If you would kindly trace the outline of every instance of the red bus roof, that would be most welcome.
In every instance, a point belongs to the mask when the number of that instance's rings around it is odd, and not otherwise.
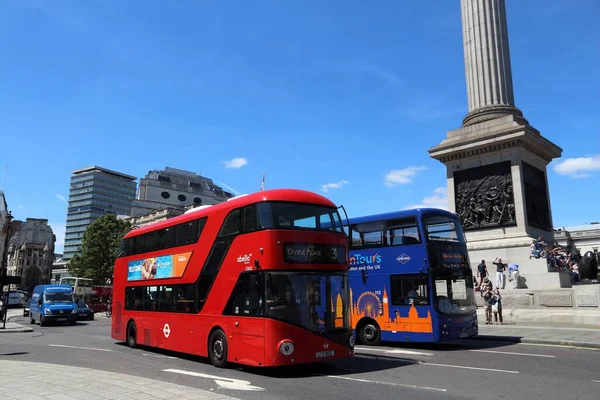
[[[315,204],[335,208],[335,204],[325,197],[313,192],[296,189],[272,189],[232,198],[227,201],[178,216],[167,220],[154,223],[149,225],[134,229],[125,235],[125,238],[134,237],[146,233],[182,223],[195,220],[207,216],[217,211],[224,211],[240,207],[262,201],[286,201]]]

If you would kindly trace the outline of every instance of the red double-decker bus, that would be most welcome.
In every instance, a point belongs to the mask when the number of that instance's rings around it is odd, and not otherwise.
[[[347,272],[347,243],[338,209],[331,201],[315,193],[291,189],[264,191],[231,199],[221,204],[196,208],[181,216],[133,230],[126,235],[114,268],[113,296],[112,337],[133,347],[139,344],[208,357],[217,368],[233,363],[255,366],[274,366],[300,364],[349,357],[354,354],[354,341],[350,321],[350,302]]]

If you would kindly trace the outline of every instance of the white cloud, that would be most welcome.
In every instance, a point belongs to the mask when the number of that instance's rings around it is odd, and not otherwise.
[[[384,184],[389,187],[393,187],[402,184],[407,184],[412,182],[412,179],[418,172],[427,169],[423,166],[411,166],[403,169],[398,169],[389,171],[385,176],[384,180]]]
[[[49,222],[50,227],[51,227],[53,232],[56,237],[55,248],[55,252],[59,253],[63,252],[65,239],[66,223],[58,222]]]
[[[65,204],[68,204],[68,202],[64,196],[60,194],[57,193],[56,196],[56,198]]]
[[[574,178],[584,178],[592,176],[588,172],[600,171],[600,155],[593,155],[595,156],[587,157],[569,158],[555,165],[553,169],[557,173],[563,175],[570,176]]]
[[[434,191],[433,195],[424,197],[421,204],[416,204],[407,206],[406,209],[423,208],[437,208],[441,209],[448,210],[448,195],[446,187],[437,187]]]
[[[343,180],[335,183],[331,183],[323,184],[321,187],[321,191],[326,192],[330,189],[338,189],[349,183],[349,181],[345,180]]]
[[[241,158],[234,158],[228,161],[224,161],[221,163],[225,164],[226,169],[227,168],[233,169],[237,169],[242,167],[248,164],[248,161],[244,158],[239,157]]]

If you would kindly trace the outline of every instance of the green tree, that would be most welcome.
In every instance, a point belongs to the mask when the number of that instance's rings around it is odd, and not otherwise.
[[[126,221],[117,219],[114,214],[108,214],[91,223],[84,233],[81,246],[78,252],[69,262],[69,273],[73,276],[93,279],[95,284],[104,285],[108,280],[113,278],[114,263],[119,251],[119,245],[125,234],[130,231],[132,227],[130,223]]]

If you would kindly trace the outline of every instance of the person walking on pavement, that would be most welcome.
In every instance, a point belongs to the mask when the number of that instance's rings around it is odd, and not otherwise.
[[[485,260],[482,260],[480,264],[478,265],[477,270],[477,274],[479,278],[479,283],[478,287],[480,291],[484,281],[484,280],[488,275],[487,266],[486,268]]]
[[[492,263],[497,266],[495,267],[497,268],[496,275],[496,288],[499,289],[503,289],[504,287],[504,271],[506,270],[507,264],[503,263],[501,258],[496,258],[496,260]]]

